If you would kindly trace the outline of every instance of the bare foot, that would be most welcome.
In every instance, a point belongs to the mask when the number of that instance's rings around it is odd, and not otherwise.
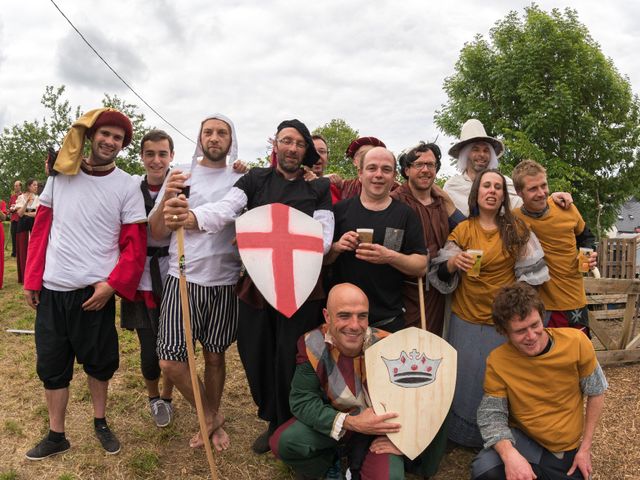
[[[219,413],[215,415],[213,423],[211,426],[208,426],[208,434],[209,438],[214,437],[217,431],[221,429],[223,433],[222,427],[225,423],[225,419],[223,415]],[[201,436],[200,432],[197,432],[191,439],[189,443],[191,448],[200,448],[204,446],[204,443]],[[227,438],[227,448],[229,439],[225,432],[224,434]],[[217,446],[216,445],[216,449],[220,451]],[[215,446],[215,440],[214,443]]]
[[[228,435],[222,426],[214,431],[211,438],[216,451],[220,452],[229,448],[230,443],[230,439]]]

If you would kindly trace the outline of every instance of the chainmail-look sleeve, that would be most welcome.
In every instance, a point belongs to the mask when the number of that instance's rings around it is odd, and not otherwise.
[[[490,448],[501,440],[507,439],[515,445],[515,440],[508,424],[508,402],[507,398],[484,395],[477,411],[477,421],[484,443],[484,448]]]

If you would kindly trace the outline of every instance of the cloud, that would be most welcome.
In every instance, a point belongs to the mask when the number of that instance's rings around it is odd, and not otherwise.
[[[70,31],[59,43],[56,53],[56,68],[62,80],[73,86],[85,86],[111,92],[120,92],[127,89],[122,83],[78,35],[75,31]],[[100,29],[92,29],[86,25],[82,28],[78,27],[85,37],[103,58],[129,83],[144,80],[148,73],[145,63],[137,54],[137,46],[126,40],[124,36],[120,36],[116,39],[105,36]]]
[[[172,2],[167,0],[158,0],[148,3],[149,6],[155,14],[154,17],[166,28],[165,36],[177,42],[181,45],[185,45],[185,29],[182,24],[182,12],[175,8],[176,2]]]
[[[1,16],[0,19],[0,66],[1,66],[4,60],[5,56],[4,51],[2,47],[2,45],[6,45],[7,42],[5,42],[4,35],[4,27],[3,22]]]

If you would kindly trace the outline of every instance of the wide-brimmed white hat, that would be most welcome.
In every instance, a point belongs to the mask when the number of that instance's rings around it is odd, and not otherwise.
[[[460,152],[465,146],[475,142],[487,142],[493,146],[495,153],[498,158],[504,153],[504,145],[501,140],[488,136],[482,123],[476,119],[469,119],[462,126],[459,142],[453,145],[450,149],[448,153],[452,158],[458,158]]]

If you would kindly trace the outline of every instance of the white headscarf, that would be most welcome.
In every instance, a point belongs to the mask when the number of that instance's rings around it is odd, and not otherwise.
[[[191,169],[193,169],[197,162],[198,158],[203,157],[203,148],[201,144],[201,139],[202,127],[205,122],[211,119],[215,119],[223,121],[229,125],[231,132],[231,144],[227,156],[227,165],[231,165],[237,160],[238,154],[238,145],[235,128],[233,122],[225,115],[219,113],[215,113],[208,116],[202,121],[199,131],[195,150],[192,159]]]
[[[468,156],[471,150],[476,143],[486,143],[490,148],[490,160],[486,168],[491,169],[498,169],[498,159],[496,155],[494,147],[490,143],[486,142],[478,141],[469,144],[463,147],[460,152],[456,163],[457,169],[462,173],[466,172],[468,161]]]

